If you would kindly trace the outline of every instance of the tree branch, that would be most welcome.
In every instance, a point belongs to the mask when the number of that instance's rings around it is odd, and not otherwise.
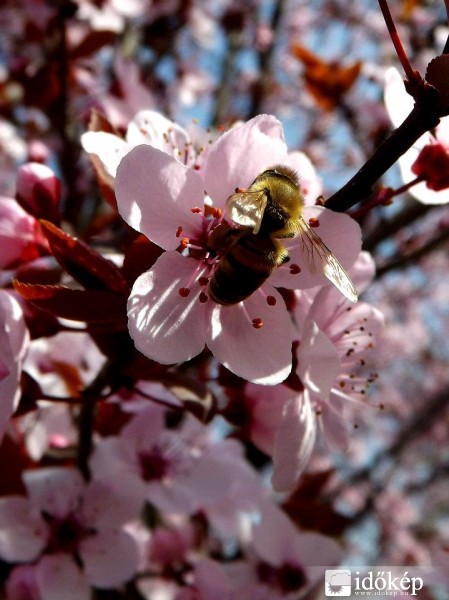
[[[387,170],[426,132],[434,128],[439,124],[441,116],[438,103],[431,101],[417,102],[411,112],[402,124],[389,135],[362,167],[347,184],[327,200],[325,206],[337,212],[344,212],[353,206],[366,199],[370,196],[374,185]]]

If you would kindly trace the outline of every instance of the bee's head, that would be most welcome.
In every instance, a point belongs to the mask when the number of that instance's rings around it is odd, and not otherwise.
[[[287,221],[294,221],[300,218],[304,202],[296,172],[289,167],[281,165],[275,165],[261,173],[250,186],[249,190],[254,191],[264,190],[267,197],[267,203],[262,226],[264,230],[272,231],[284,226]]]

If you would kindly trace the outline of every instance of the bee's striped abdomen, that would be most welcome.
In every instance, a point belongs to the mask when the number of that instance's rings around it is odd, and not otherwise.
[[[272,239],[252,234],[241,237],[238,243],[232,246],[219,262],[209,284],[209,295],[215,302],[225,305],[235,304],[245,299],[258,289],[270,275],[276,266],[276,246]]]

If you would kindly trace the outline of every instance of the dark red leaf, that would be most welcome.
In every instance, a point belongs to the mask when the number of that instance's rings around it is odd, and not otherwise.
[[[129,296],[129,288],[118,267],[111,261],[107,259],[84,242],[66,233],[53,224],[47,221],[41,221],[42,230],[47,238],[52,254],[66,272],[87,289],[98,290],[111,290],[124,295]]]
[[[333,470],[326,470],[321,472],[308,474],[304,475],[299,484],[282,506],[283,510],[287,513],[293,522],[301,529],[306,529],[320,532],[327,535],[338,536],[351,524],[351,518],[341,514],[334,508],[330,502],[323,501],[324,490],[329,479],[333,475]]]
[[[72,289],[62,286],[57,286],[33,284],[28,284],[15,280],[14,285],[17,292],[34,305],[58,317],[90,323],[109,323],[112,329],[126,329],[126,297],[115,292],[102,290],[84,290]]]
[[[444,54],[439,56],[438,56],[431,60],[428,65],[425,77],[426,81],[438,90],[441,96],[441,101],[444,106],[447,106],[449,102],[449,54]]]
[[[21,476],[23,471],[32,467],[33,463],[22,446],[17,445],[9,436],[5,435],[0,448],[0,471],[3,475],[0,479],[0,496],[19,494],[24,494],[25,490]]]
[[[90,31],[74,49],[70,53],[70,57],[72,60],[89,57],[90,56],[105,46],[113,44],[117,36],[115,32],[105,30],[101,31],[97,30],[98,31]]]

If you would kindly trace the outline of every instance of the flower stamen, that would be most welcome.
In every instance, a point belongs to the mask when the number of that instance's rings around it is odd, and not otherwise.
[[[288,266],[290,273],[293,275],[299,274],[301,272],[301,268],[295,263],[291,264]]]
[[[252,319],[252,325],[255,329],[259,329],[263,327],[263,320],[260,318],[256,318]]]

